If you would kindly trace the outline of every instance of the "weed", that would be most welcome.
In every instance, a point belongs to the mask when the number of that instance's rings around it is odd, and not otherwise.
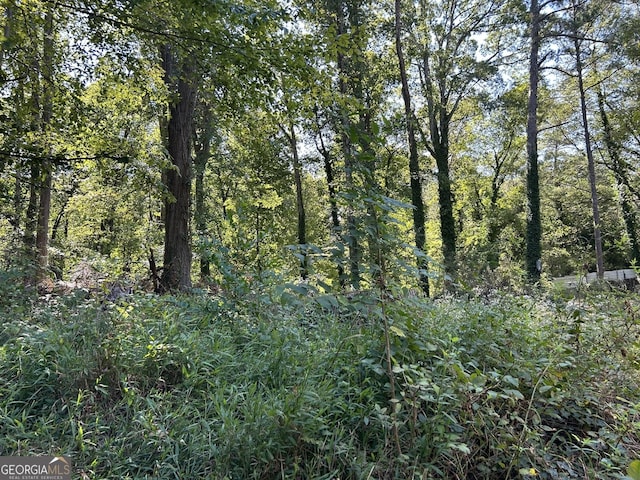
[[[433,302],[417,297],[380,298],[365,291],[352,298],[279,287],[272,290],[259,286],[244,297],[130,295],[105,309],[82,294],[33,302],[26,292],[14,292],[14,299],[3,305],[14,315],[3,323],[0,352],[0,455],[61,454],[72,456],[78,475],[84,478],[256,478],[341,478],[345,479],[424,478],[623,478],[633,458],[640,457],[640,401],[638,385],[638,299],[615,292],[601,292],[580,300],[494,296],[481,301],[446,298]]]

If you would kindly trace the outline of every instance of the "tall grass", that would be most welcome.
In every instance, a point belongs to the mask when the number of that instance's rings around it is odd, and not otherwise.
[[[352,299],[328,295],[298,296],[281,288],[265,294],[232,299],[207,296],[132,296],[114,305],[78,295],[22,302],[16,291],[0,331],[0,455],[65,454],[73,458],[76,478],[115,479],[231,479],[536,478],[622,478],[631,459],[639,456],[640,395],[638,391],[638,299],[603,293],[582,301],[504,296],[487,301],[448,298],[434,302],[415,297],[381,298],[365,295]]]

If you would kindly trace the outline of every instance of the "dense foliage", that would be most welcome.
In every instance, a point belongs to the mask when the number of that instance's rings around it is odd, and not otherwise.
[[[316,278],[333,289],[371,287],[381,273],[432,294],[489,281],[510,284],[544,275],[555,276],[626,267],[638,258],[638,169],[637,4],[614,1],[604,16],[602,2],[567,0],[543,2],[452,0],[391,1],[337,0],[314,2],[197,1],[7,0],[0,5],[0,239],[3,264],[35,263],[34,276],[69,278],[81,261],[130,279],[152,278],[156,291],[188,290],[196,280],[210,285],[224,283],[226,265],[253,277]]]
[[[445,478],[546,478],[623,478],[632,459],[640,455],[640,377],[638,373],[640,314],[639,299],[601,290],[577,297],[497,295],[490,298],[428,300],[396,292],[397,298],[361,294],[351,298],[310,292],[308,286],[266,287],[255,284],[249,289],[220,295],[165,296],[129,295],[114,302],[80,291],[70,295],[35,298],[4,283],[0,307],[4,322],[1,333],[0,361],[1,455],[66,454],[72,458],[79,478],[263,478]]]
[[[586,272],[636,268],[640,255],[640,121],[638,99],[638,2],[630,0],[140,0],[1,0],[0,5],[0,455],[56,454],[70,455],[80,478],[324,478],[329,479],[640,478],[640,434],[639,354],[640,307],[636,293],[613,290],[606,281],[584,286]]]

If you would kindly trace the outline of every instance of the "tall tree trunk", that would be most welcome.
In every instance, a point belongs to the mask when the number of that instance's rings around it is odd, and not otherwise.
[[[39,195],[42,188],[42,162],[32,158],[29,162],[29,197],[26,210],[26,218],[24,236],[24,243],[27,256],[34,267],[38,267],[38,252],[36,246],[36,239],[39,221]],[[26,70],[25,76],[28,81],[23,84],[21,80],[18,84],[19,95],[29,113],[29,129],[43,136],[42,123],[42,110],[41,99],[42,81],[41,77],[42,65],[37,59],[32,59]],[[30,92],[30,96],[25,95],[27,87]]]
[[[48,138],[50,126],[53,115],[53,67],[54,45],[53,5],[49,3],[45,16],[43,44],[42,83],[43,88],[42,97],[42,113],[40,129],[45,141],[45,154],[48,158],[53,151]],[[36,233],[36,247],[38,259],[39,276],[44,276],[48,265],[49,223],[51,204],[52,176],[52,162],[48,159],[43,161],[41,169],[41,179],[42,183],[40,188],[37,226]]]
[[[203,122],[201,134],[199,136],[194,127],[194,139],[195,157],[194,161],[195,175],[195,195],[194,215],[197,235],[202,238],[206,237],[207,233],[207,221],[206,194],[204,184],[204,178],[207,164],[210,158],[211,143],[214,131],[212,126],[210,107],[203,105],[203,109],[202,120]],[[208,279],[211,274],[209,255],[205,250],[200,256],[200,275],[202,280]]]
[[[300,261],[300,274],[303,279],[307,278],[309,271],[306,235],[306,217],[303,194],[302,177],[302,170],[299,156],[297,139],[293,122],[289,127],[289,133],[287,134],[292,152],[294,179],[296,194],[297,220],[297,230],[298,244],[302,250],[301,253],[302,257]]]
[[[331,224],[332,226],[331,231],[336,239],[341,239],[341,228],[337,200],[337,193],[334,179],[333,166],[333,162],[331,154],[324,144],[320,123],[317,110],[315,111],[316,123],[318,127],[318,135],[320,143],[317,146],[318,152],[322,155],[324,167],[328,188],[328,192],[330,207]],[[346,279],[343,265],[341,259],[337,259],[336,266],[340,287],[344,288],[346,284]]]
[[[443,120],[446,123],[440,123],[440,143],[435,145],[436,156],[435,158],[438,171],[437,177],[438,181],[439,205],[440,222],[445,271],[451,281],[457,269],[456,258],[456,227],[453,212],[453,196],[451,187],[451,183],[449,163],[449,152],[448,139],[449,119]]]
[[[541,221],[537,142],[538,129],[537,121],[539,70],[540,24],[540,7],[537,0],[531,0],[530,15],[530,47],[529,70],[529,92],[527,114],[527,141],[526,145],[527,151],[527,217],[526,240],[526,268],[528,279],[533,282],[538,281],[542,270],[541,253],[542,255],[541,240],[542,230]]]
[[[451,184],[449,162],[449,130],[452,114],[447,112],[446,97],[446,83],[444,79],[437,79],[439,93],[434,92],[434,80],[430,63],[431,62],[429,50],[425,49],[422,61],[422,71],[429,122],[429,136],[430,144],[425,140],[426,147],[436,162],[437,170],[439,209],[439,214],[445,273],[445,286],[450,284],[457,269],[456,260],[456,228],[453,213],[453,198]],[[439,94],[439,99],[434,98]]]
[[[419,163],[417,143],[415,131],[415,119],[413,113],[405,63],[402,47],[401,28],[401,0],[395,0],[395,33],[396,51],[398,59],[405,113],[405,117],[409,149],[409,164],[411,195],[413,210],[413,217],[415,244],[418,251],[417,263],[420,286],[425,294],[429,297],[429,282],[427,272],[428,266],[425,255],[425,245],[426,241],[424,205],[422,195],[422,184]]]
[[[588,176],[591,195],[594,230],[594,239],[596,258],[597,275],[599,279],[604,279],[604,265],[601,230],[595,166],[588,124],[588,120],[585,89],[583,78],[583,68],[581,54],[581,46],[577,30],[574,34],[574,43],[576,58],[576,63],[581,109],[585,146],[588,164]]]
[[[614,139],[612,128],[607,114],[605,108],[605,103],[604,94],[601,89],[598,92],[598,100],[599,110],[604,132],[604,142],[612,163],[611,168],[615,177],[621,205],[622,214],[631,248],[631,260],[640,261],[640,247],[636,219],[633,206],[628,197],[626,176],[620,155],[620,147]]]
[[[350,281],[353,288],[359,289],[361,280],[360,261],[361,256],[356,219],[353,209],[353,205],[347,205],[347,231],[346,238],[349,251]],[[354,158],[350,135],[352,125],[347,113],[343,110],[341,114],[341,143],[345,166],[345,177],[346,189],[352,195],[355,189],[353,180]],[[347,59],[339,48],[337,56],[339,92],[346,98],[349,94],[348,79],[353,80]],[[343,1],[337,1],[336,6],[336,21],[337,33],[339,37],[347,34],[346,22]]]
[[[190,216],[191,166],[191,137],[196,91],[189,78],[193,72],[186,62],[180,63],[169,44],[161,48],[162,66],[165,73],[164,80],[170,91],[176,95],[175,100],[169,105],[169,118],[167,126],[167,148],[174,168],[167,169],[164,173],[167,190],[171,197],[165,201],[165,232],[164,261],[161,285],[165,291],[186,290],[191,288],[191,265],[192,257],[189,226]]]
[[[367,216],[366,220],[367,224],[367,234],[370,262],[372,266],[372,279],[377,288],[381,291],[386,291],[386,263],[381,242],[380,219],[373,202],[367,202]]]
[[[40,272],[40,276],[44,276],[48,265],[49,223],[51,203],[51,197],[52,179],[49,161],[44,166],[42,185],[40,189],[36,238],[36,248],[38,256],[38,267]]]
[[[500,189],[503,182],[501,178],[502,174],[502,168],[506,160],[507,153],[502,154],[494,153],[495,169],[491,184],[491,191],[487,239],[487,243],[489,247],[487,254],[487,262],[490,269],[495,270],[499,265],[500,253],[497,245],[497,241],[501,232],[504,227],[503,223],[497,220],[496,215],[498,208],[498,201],[500,197]]]
[[[64,202],[54,220],[51,229],[51,234],[50,238],[51,242],[55,242],[58,237],[58,233],[59,233],[62,222],[65,217],[66,209],[71,195],[65,199]]]
[[[15,233],[19,232],[21,229],[22,205],[23,201],[22,194],[22,171],[20,162],[16,162],[13,202],[13,211],[9,221]],[[10,39],[12,32],[12,26],[14,19],[13,8],[10,4],[5,7],[5,22],[3,30],[4,35],[4,39]],[[4,43],[0,43],[0,65],[4,65],[5,54]],[[18,82],[17,90],[22,93],[22,94],[18,94],[18,98],[23,99],[23,90],[21,85],[22,81]]]
[[[27,251],[27,254],[31,260],[35,260],[35,241],[38,219],[38,196],[40,180],[40,164],[32,160],[30,168],[29,195],[26,211],[26,218],[24,236],[24,244]]]
[[[350,282],[352,286],[356,289],[360,288],[361,275],[360,270],[361,250],[355,212],[354,211],[354,205],[347,205],[347,213],[346,217],[347,229],[345,237],[349,252],[349,260]],[[353,155],[351,141],[349,137],[350,122],[347,118],[347,115],[343,113],[343,118],[341,136],[341,141],[345,166],[345,177],[346,191],[352,196],[355,192],[355,187],[353,177]],[[341,79],[340,83],[345,83]]]
[[[204,176],[206,161],[201,159],[206,155],[200,151],[196,156],[195,165],[196,178],[195,179],[195,204],[194,215],[196,223],[196,230],[199,237],[206,237],[207,225],[205,201]],[[200,256],[200,276],[203,281],[211,276],[209,255],[204,251]]]
[[[359,111],[358,126],[359,164],[365,167],[361,169],[366,193],[368,198],[376,198],[381,191],[376,179],[376,153],[372,145],[374,137],[372,126],[372,118],[371,111],[365,108]],[[372,280],[381,292],[386,290],[386,265],[381,241],[380,220],[376,207],[376,201],[366,201],[366,216],[364,220],[364,233],[367,240]],[[361,78],[358,78],[356,98],[362,99],[364,97],[361,86]],[[357,72],[365,71],[360,65]]]

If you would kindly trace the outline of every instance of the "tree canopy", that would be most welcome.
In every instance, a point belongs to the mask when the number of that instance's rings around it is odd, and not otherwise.
[[[615,2],[603,17],[599,2],[397,1],[328,0],[323,2],[184,1],[6,1],[2,5],[0,132],[0,228],[4,263],[25,262],[38,266],[36,275],[66,277],[81,261],[100,265],[114,274],[150,278],[158,291],[191,289],[193,282],[221,286],[231,274],[247,278],[312,279],[328,290],[370,288],[385,279],[430,293],[493,281],[537,281],[541,272],[550,277],[631,266],[638,256],[638,136],[636,10],[632,2]]]

